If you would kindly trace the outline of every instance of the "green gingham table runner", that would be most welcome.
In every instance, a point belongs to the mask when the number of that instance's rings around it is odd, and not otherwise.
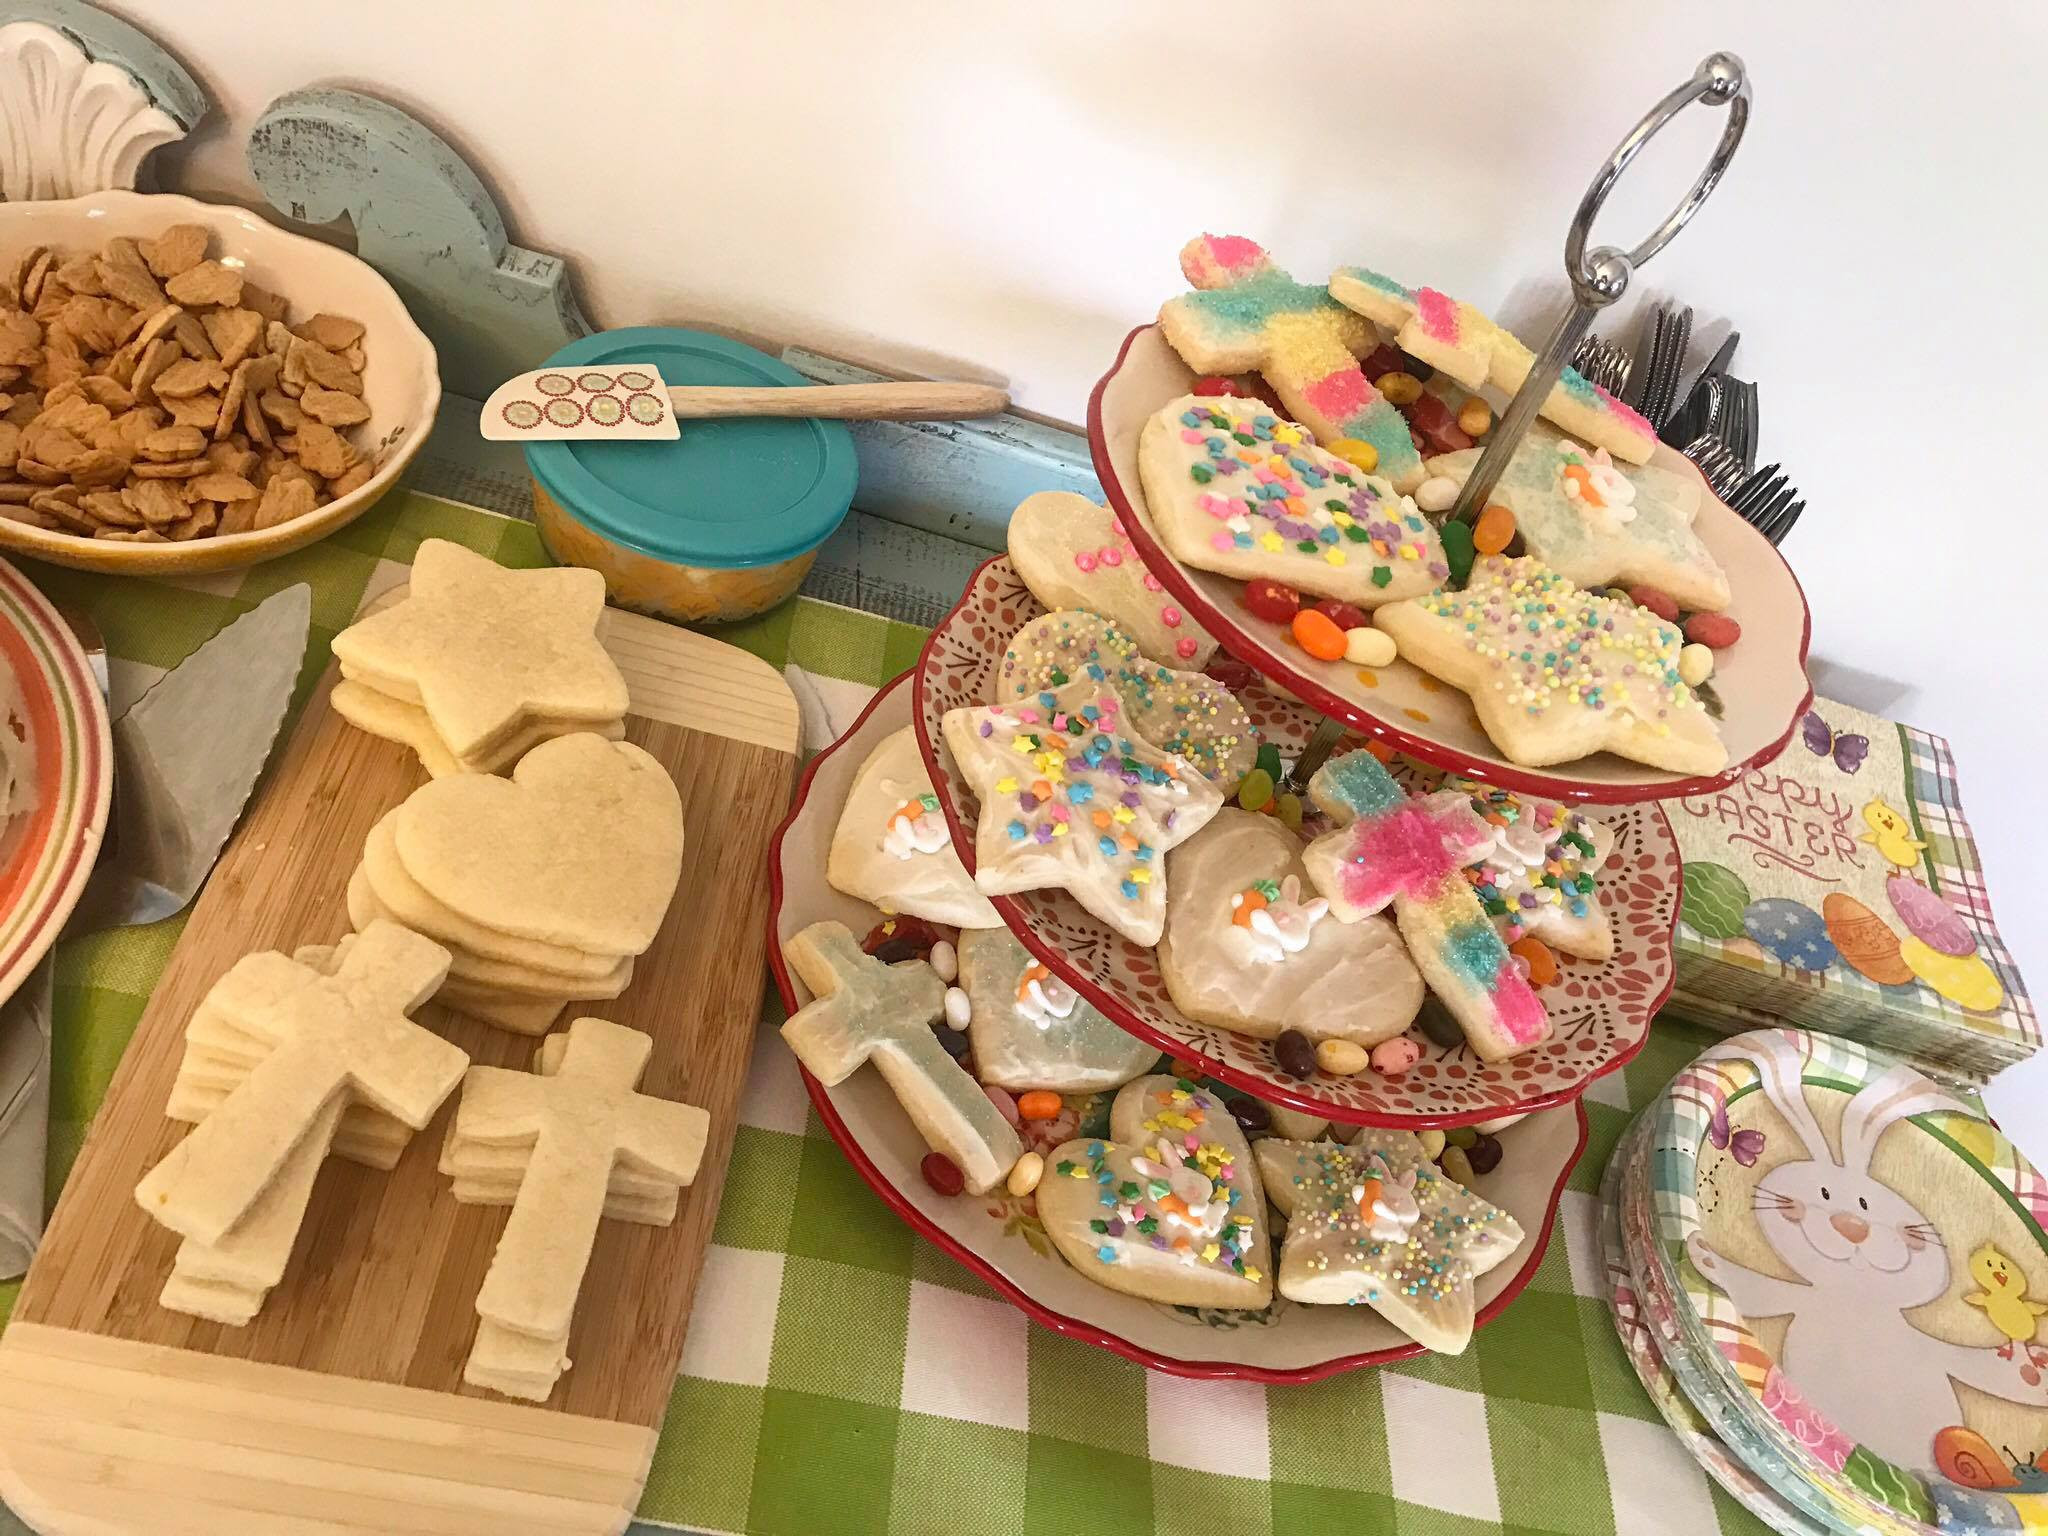
[[[1037,1326],[905,1226],[866,1187],[824,1132],[774,1031],[783,1013],[770,987],[730,1171],[673,1398],[634,1532],[680,1529],[786,1536],[1030,1536],[1257,1533],[1469,1536],[1542,1531],[1578,1536],[1750,1536],[1764,1528],[1708,1480],[1669,1433],[1631,1371],[1602,1300],[1596,1193],[1600,1173],[1631,1114],[1716,1036],[1694,1026],[1659,1023],[1641,1057],[1588,1092],[1591,1142],[1565,1193],[1556,1230],[1530,1287],[1457,1358],[1430,1357],[1296,1387],[1186,1380],[1159,1374]],[[294,582],[313,585],[313,631],[301,699],[382,561],[407,562],[422,537],[449,537],[513,565],[544,561],[530,525],[407,492],[315,547],[251,570],[161,585],[30,566],[44,590],[93,614],[115,658],[168,668],[253,603]],[[175,920],[66,942],[57,954],[50,1189],[53,1200],[183,923]],[[786,670],[804,706],[807,749],[816,750],[848,725],[877,686],[915,663],[922,630],[802,598],[721,636]],[[0,1325],[19,1287],[0,1285]]]

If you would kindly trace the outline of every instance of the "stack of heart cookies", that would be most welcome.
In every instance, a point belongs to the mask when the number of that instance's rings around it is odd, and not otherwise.
[[[633,960],[653,942],[680,876],[683,828],[680,800],[665,768],[634,745],[583,733],[553,737],[525,754],[509,779],[467,773],[425,784],[375,825],[347,891],[351,923],[360,931],[381,918],[395,921],[442,944],[452,956],[449,978],[437,1001],[508,1031],[539,1036],[552,1027],[567,1002],[615,999],[631,980]]]
[[[410,746],[433,777],[500,772],[544,740],[575,732],[621,739],[628,698],[625,682],[597,635],[604,608],[604,579],[594,571],[571,567],[513,571],[448,540],[427,540],[417,550],[407,591],[334,637],[332,648],[343,676],[331,695],[335,710],[363,731]]]

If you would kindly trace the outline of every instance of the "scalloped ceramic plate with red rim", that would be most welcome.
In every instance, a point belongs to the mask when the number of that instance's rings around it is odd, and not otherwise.
[[[1149,1303],[1097,1285],[1059,1258],[1037,1224],[1034,1202],[995,1191],[986,1197],[942,1196],[925,1183],[918,1168],[928,1149],[877,1071],[863,1069],[830,1090],[805,1073],[805,1086],[828,1131],[865,1181],[912,1227],[1043,1326],[1172,1375],[1299,1383],[1414,1356],[1422,1350],[1367,1307],[1316,1307],[1281,1300],[1258,1314],[1205,1312]],[[835,920],[862,934],[881,918],[876,909],[830,888],[821,876],[845,796],[861,764],[883,738],[911,722],[911,690],[907,674],[881,691],[844,737],[810,764],[798,786],[794,807],[771,845],[770,957],[784,1006],[792,1012],[811,999],[781,959],[781,940],[814,922]],[[1498,1133],[1504,1156],[1493,1172],[1474,1181],[1475,1190],[1513,1215],[1527,1234],[1523,1250],[1475,1284],[1479,1327],[1498,1315],[1531,1280],[1549,1240],[1564,1184],[1587,1144],[1584,1107],[1576,1103],[1545,1111]]]
[[[1804,669],[1811,621],[1798,581],[1772,544],[1709,492],[1704,495],[1694,529],[1729,575],[1736,598],[1730,612],[1743,626],[1742,640],[1718,656],[1714,686],[1727,712],[1719,727],[1730,765],[1712,775],[1682,776],[1601,753],[1569,764],[1529,769],[1506,760],[1480,727],[1465,695],[1402,661],[1371,670],[1309,657],[1283,625],[1258,618],[1242,605],[1243,582],[1185,565],[1166,553],[1152,525],[1137,465],[1142,427],[1165,405],[1190,391],[1195,378],[1154,325],[1135,329],[1089,400],[1089,436],[1094,467],[1107,496],[1152,572],[1230,653],[1311,706],[1417,760],[1494,784],[1575,803],[1621,804],[1694,795],[1729,783],[1782,749],[1813,697]],[[1698,479],[1698,470],[1678,452],[1660,443],[1653,464]]]
[[[1153,949],[1126,940],[1061,889],[992,897],[993,904],[1027,948],[1118,1025],[1237,1088],[1310,1114],[1345,1122],[1433,1126],[1472,1124],[1559,1103],[1581,1093],[1589,1081],[1634,1057],[1675,981],[1674,933],[1680,896],[1680,854],[1661,807],[1645,804],[1601,809],[1616,842],[1600,877],[1600,897],[1615,927],[1615,953],[1601,965],[1560,956],[1560,979],[1540,993],[1551,1014],[1553,1037],[1507,1063],[1486,1064],[1464,1045],[1440,1046],[1413,1030],[1423,1059],[1400,1079],[1368,1071],[1349,1078],[1320,1073],[1303,1082],[1281,1073],[1270,1042],[1193,1021],[1170,998]],[[1045,611],[1016,578],[1005,556],[979,567],[960,603],[933,632],[916,670],[914,724],[957,850],[972,871],[977,800],[944,747],[939,721],[948,710],[986,704],[988,683],[1011,633]],[[1256,684],[1238,693],[1261,732],[1289,758],[1305,743],[1317,717]]]

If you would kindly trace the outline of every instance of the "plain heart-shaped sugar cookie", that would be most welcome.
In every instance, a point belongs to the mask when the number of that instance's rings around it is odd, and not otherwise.
[[[675,890],[684,843],[680,798],[663,765],[636,746],[587,733],[556,738],[527,753],[507,779],[472,774],[435,780],[415,791],[396,813],[395,836],[399,858],[414,881],[432,898],[477,923],[510,934],[598,954],[640,954],[653,942]]]
[[[1165,1304],[1253,1310],[1269,1305],[1273,1292],[1265,1201],[1250,1145],[1220,1098],[1182,1079],[1154,1074],[1126,1085],[1112,1104],[1110,1138],[1070,1140],[1051,1153],[1036,1195],[1041,1222],[1064,1256],[1083,1275],[1109,1288]]]
[[[1039,492],[1025,499],[1012,514],[1006,542],[1014,570],[1027,587],[1048,609],[1078,609],[1102,615],[1134,639],[1146,656],[1169,667],[1198,671],[1207,665],[1218,643],[1149,572],[1120,520],[1105,507],[1073,492]]]

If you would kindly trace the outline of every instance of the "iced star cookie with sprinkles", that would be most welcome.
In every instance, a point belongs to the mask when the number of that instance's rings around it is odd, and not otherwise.
[[[1289,1221],[1279,1260],[1278,1287],[1283,1296],[1308,1304],[1367,1305],[1426,1349],[1445,1354],[1460,1354],[1469,1342],[1475,1318],[1473,1282],[1512,1255],[1525,1236],[1515,1218],[1444,1176],[1423,1155],[1419,1139],[1412,1132],[1367,1126],[1353,1146],[1267,1138],[1256,1149],[1266,1195]]]
[[[1198,672],[1178,670],[1149,661],[1133,640],[1108,620],[1092,612],[1062,609],[1029,622],[1012,637],[989,682],[989,702],[999,704],[1028,700],[1082,678],[1116,688],[1125,701],[1125,719],[1133,735],[1160,750],[1183,758],[1208,780],[1232,791],[1257,760],[1258,736],[1242,703],[1221,683]]]
[[[886,914],[902,914],[961,928],[1001,928],[1002,920],[968,875],[958,855],[910,727],[887,736],[862,765],[849,792],[830,844],[825,875],[832,888],[872,904]]]
[[[1732,593],[1726,574],[1693,529],[1703,488],[1697,478],[1651,467],[1620,469],[1604,448],[1591,450],[1540,424],[1521,441],[1492,498],[1510,508],[1526,552],[1582,587],[1651,584],[1670,594],[1684,610],[1720,611],[1729,605]],[[1430,471],[1464,485],[1482,450],[1466,449],[1429,460]]]
[[[1494,844],[1494,830],[1457,790],[1440,790],[1426,797],[1410,796],[1371,752],[1359,750],[1332,759],[1310,780],[1310,798],[1336,825],[1313,841],[1302,856],[1305,869],[1340,921],[1357,923],[1392,905],[1397,926],[1424,980],[1461,1027],[1471,1048],[1486,1062],[1503,1061],[1531,1048],[1551,1035],[1549,1017],[1464,877],[1464,869]]]
[[[1069,1140],[1050,1153],[1036,1195],[1040,1220],[1060,1252],[1079,1273],[1109,1288],[1163,1304],[1252,1311],[1269,1305],[1273,1290],[1265,1205],[1250,1144],[1220,1099],[1189,1081],[1156,1074],[1124,1086],[1112,1105],[1109,1137]]]
[[[1271,1039],[1290,1028],[1314,1041],[1343,1038],[1368,1049],[1407,1030],[1423,1002],[1424,983],[1392,923],[1381,917],[1348,924],[1334,919],[1306,876],[1300,838],[1273,817],[1228,807],[1174,855],[1166,931],[1159,948],[1160,969],[1176,1007],[1193,1019],[1254,1037]]]
[[[1441,538],[1410,498],[1398,494],[1392,485],[1317,447],[1309,435],[1255,399],[1187,395],[1166,405],[1144,426],[1140,444],[1140,472],[1153,525],[1170,552],[1185,564],[1241,579],[1268,577],[1300,590],[1367,608],[1433,591],[1448,575]]]
[[[1086,676],[1061,690],[1002,705],[948,711],[942,723],[946,744],[980,801],[976,838],[976,886],[987,895],[1063,887],[1088,911],[1137,945],[1156,946],[1165,925],[1166,853],[1192,836],[1222,807],[1222,793],[1179,758],[1159,751],[1129,733],[1122,697],[1114,688]]]
[[[1472,306],[1425,287],[1413,289],[1367,267],[1341,267],[1330,277],[1329,296],[1390,333],[1401,349],[1473,390],[1490,384],[1510,395],[1519,390],[1534,362],[1534,354],[1519,339]],[[1633,464],[1646,464],[1656,448],[1656,434],[1646,418],[1568,366],[1541,407],[1541,415],[1573,435]]]
[[[1603,751],[1673,773],[1711,774],[1726,766],[1727,753],[1713,721],[1679,674],[1679,653],[1686,641],[1678,628],[1631,602],[1586,592],[1533,557],[1485,556],[1475,561],[1466,589],[1385,606],[1374,614],[1375,625],[1393,635],[1403,659],[1469,695],[1481,726],[1499,751],[1512,762],[1531,768],[1569,762]]]
[[[1160,331],[1190,367],[1200,374],[1262,373],[1291,415],[1325,441],[1348,439],[1368,444],[1376,456],[1375,468],[1403,492],[1412,491],[1425,476],[1405,418],[1365,377],[1357,362],[1378,344],[1371,326],[1335,301],[1324,288],[1294,282],[1258,244],[1242,237],[1204,235],[1189,242],[1180,252],[1181,271],[1196,291],[1168,301],[1159,312]]]
[[[1465,872],[1481,905],[1510,944],[1527,934],[1566,954],[1597,962],[1610,958],[1614,947],[1612,929],[1598,897],[1596,874],[1614,845],[1613,833],[1606,824],[1554,801],[1454,779],[1446,783],[1466,793],[1473,809],[1494,829],[1494,843]]]
[[[1160,1050],[1117,1027],[1057,978],[1005,928],[963,932],[958,948],[959,983],[971,1003],[968,1035],[978,1080],[1014,1091],[1096,1092],[1119,1087],[1158,1064]]]
[[[1012,567],[1026,586],[1049,610],[1074,609],[1100,614],[1129,636],[1148,659],[1165,666],[1199,672],[1215,653],[1217,640],[1189,615],[1144,564],[1121,521],[1110,509],[1072,492],[1041,492],[1028,497],[1013,511],[1006,535]]]

